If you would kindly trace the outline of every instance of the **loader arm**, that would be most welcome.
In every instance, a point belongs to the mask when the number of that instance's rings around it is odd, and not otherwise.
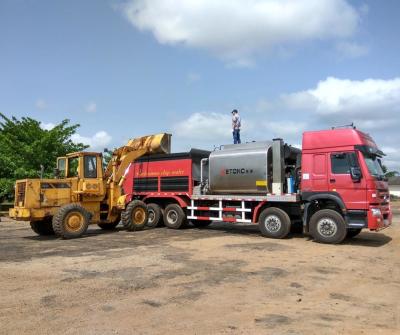
[[[118,184],[122,184],[124,174],[130,163],[142,156],[147,154],[166,153],[170,153],[170,142],[171,134],[162,133],[161,134],[146,136],[130,140],[126,145],[115,150],[112,157],[105,170],[104,177],[107,181],[108,184],[113,183]]]

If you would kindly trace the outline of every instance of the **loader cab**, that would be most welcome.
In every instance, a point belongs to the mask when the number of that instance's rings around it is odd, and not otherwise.
[[[59,178],[64,178],[71,181],[72,185],[76,185],[76,193],[99,196],[104,194],[103,175],[103,168],[102,155],[101,153],[87,152],[78,152],[69,154],[65,157],[59,157],[57,160],[57,171]]]

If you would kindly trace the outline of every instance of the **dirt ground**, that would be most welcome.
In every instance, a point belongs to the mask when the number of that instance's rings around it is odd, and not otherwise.
[[[121,230],[110,233],[92,227],[86,237],[73,240],[37,237],[30,229],[28,224],[0,221],[0,334],[400,334],[400,216],[396,216],[393,226],[379,233],[365,232],[341,245],[321,245],[304,236],[295,234],[284,240],[272,240],[261,237],[256,226],[234,226],[227,224],[213,224],[207,229],[186,229],[178,231],[160,228],[131,233]]]

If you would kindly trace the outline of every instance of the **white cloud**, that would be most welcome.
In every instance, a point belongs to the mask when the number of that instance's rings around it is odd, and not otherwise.
[[[288,108],[298,110],[307,110],[326,120],[342,122],[354,121],[359,124],[369,129],[383,128],[390,125],[393,126],[399,121],[398,114],[400,111],[400,78],[396,78],[388,80],[376,79],[369,79],[358,81],[330,77],[325,80],[319,82],[315,88],[282,96],[282,100]]]
[[[343,39],[353,36],[358,27],[362,10],[354,8],[347,0],[231,0],[176,0],[172,2],[163,0],[128,0],[122,8],[125,15],[138,30],[151,32],[160,44],[181,45],[194,48],[207,50],[235,66],[252,66],[254,55],[262,51],[270,51],[278,47],[300,42],[327,39]]]
[[[41,99],[38,99],[35,104],[36,108],[40,110],[43,110],[47,108],[47,104],[45,100]]]
[[[369,50],[367,46],[359,44],[354,42],[343,41],[338,43],[336,47],[340,54],[341,54],[346,57],[351,58],[358,58],[368,54]]]
[[[97,107],[96,103],[92,102],[90,102],[86,107],[86,111],[89,113],[95,113],[97,111]]]
[[[229,114],[211,113],[194,113],[187,119],[178,123],[174,127],[174,134],[178,137],[184,139],[199,140],[203,139],[208,141],[217,140],[227,140],[231,135],[231,117]]]
[[[90,150],[99,151],[103,150],[107,145],[111,142],[112,138],[106,131],[99,131],[92,136],[90,137],[83,136],[79,134],[73,134],[71,137],[72,141],[76,143],[82,143],[88,145]]]
[[[50,122],[51,123],[45,123],[41,122],[40,125],[41,128],[45,130],[49,130],[53,129],[56,125],[55,124]]]

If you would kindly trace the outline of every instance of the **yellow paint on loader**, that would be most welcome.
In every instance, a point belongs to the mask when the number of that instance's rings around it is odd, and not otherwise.
[[[17,220],[41,223],[50,221],[63,207],[67,214],[62,216],[63,220],[56,228],[60,227],[70,232],[80,231],[85,223],[86,217],[90,218],[90,223],[105,224],[113,224],[119,220],[121,212],[125,207],[125,197],[122,193],[121,186],[130,163],[144,155],[163,153],[170,153],[171,135],[164,133],[132,139],[126,145],[114,150],[112,157],[107,166],[103,169],[102,153],[92,152],[76,152],[57,159],[57,169],[59,176],[54,179],[33,179],[17,180],[15,187],[15,200],[14,207],[9,210],[10,217]],[[71,204],[75,204],[80,206],[77,211],[76,206],[67,212],[64,207]],[[80,208],[84,210],[83,214],[79,212]]]

